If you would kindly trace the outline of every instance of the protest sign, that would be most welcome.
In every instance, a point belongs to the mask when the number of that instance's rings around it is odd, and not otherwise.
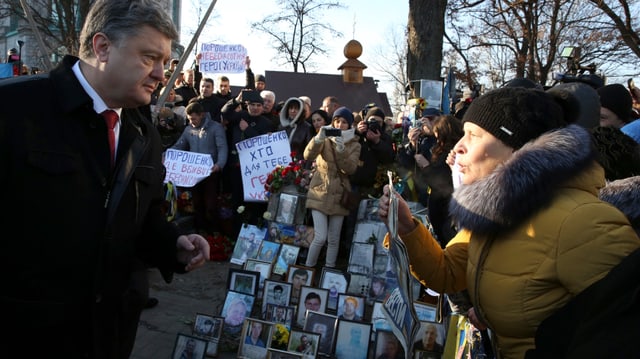
[[[199,62],[199,70],[204,73],[241,73],[245,71],[245,59],[247,55],[247,50],[244,46],[237,44],[225,44],[203,43],[200,50],[201,58]]]
[[[279,165],[286,166],[291,162],[290,147],[287,134],[284,130],[270,134],[262,135],[250,138],[236,143],[236,148],[239,156],[243,183],[244,200],[250,202],[263,202],[267,201],[266,194],[264,187],[268,174]]]
[[[209,176],[214,165],[211,155],[172,149],[166,149],[164,160],[164,164],[167,172],[163,183],[171,182],[175,185],[181,187],[192,187],[200,181]]]

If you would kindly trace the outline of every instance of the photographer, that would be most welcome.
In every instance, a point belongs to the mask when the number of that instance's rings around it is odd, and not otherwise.
[[[353,191],[359,192],[361,200],[367,198],[369,194],[378,196],[373,187],[378,169],[379,165],[391,165],[395,158],[392,139],[385,130],[385,114],[377,105],[369,108],[362,120],[355,127],[355,133],[361,146],[359,162],[356,172],[349,176]],[[356,223],[357,213],[353,212],[346,218],[343,233],[343,237],[347,240],[340,242],[343,249],[341,253],[347,253],[348,255]]]
[[[423,116],[413,124],[408,133],[408,138],[406,143],[398,149],[398,162],[401,167],[401,176],[405,177],[408,172],[413,172],[414,189],[415,193],[411,199],[419,202],[426,207],[428,203],[427,183],[422,179],[420,174],[430,163],[432,156],[431,148],[436,144],[436,138],[432,131],[433,125],[433,121],[442,114],[438,109],[432,108],[427,108],[422,112]]]
[[[164,150],[173,146],[181,135],[185,127],[180,125],[176,115],[171,109],[166,107],[161,109],[158,113],[157,125],[156,127],[161,136],[162,146]]]

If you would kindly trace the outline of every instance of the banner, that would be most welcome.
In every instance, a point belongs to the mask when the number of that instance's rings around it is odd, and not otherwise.
[[[199,62],[199,70],[203,73],[243,73],[245,70],[245,59],[247,55],[247,49],[243,46],[239,44],[225,45],[227,44],[203,43],[201,46],[200,53],[202,56]]]
[[[244,201],[253,202],[266,202],[267,200],[264,187],[268,174],[279,165],[286,166],[292,161],[289,141],[285,131],[280,131],[274,133],[253,137],[236,143],[236,148],[239,156],[243,183]]]
[[[165,153],[163,163],[166,168],[166,175],[163,183],[171,182],[175,185],[181,187],[192,187],[200,181],[209,176],[214,165],[213,159],[210,154],[205,154],[171,149],[167,149]]]

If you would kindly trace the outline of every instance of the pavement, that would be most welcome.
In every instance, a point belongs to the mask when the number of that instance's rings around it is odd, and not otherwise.
[[[144,310],[140,319],[137,336],[131,359],[168,359],[172,357],[177,335],[181,333],[191,335],[193,322],[197,313],[209,314],[215,316],[220,315],[226,294],[226,285],[229,267],[241,267],[227,262],[221,262],[209,261],[202,267],[192,272],[174,276],[172,283],[167,284],[156,270],[149,271],[150,279],[150,296],[158,299],[159,303],[156,307]],[[220,352],[217,358],[237,358],[236,352]]]

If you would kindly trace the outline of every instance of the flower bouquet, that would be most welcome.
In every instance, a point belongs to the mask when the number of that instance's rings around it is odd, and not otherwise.
[[[267,198],[272,194],[279,193],[288,187],[289,188],[294,187],[298,192],[307,192],[312,174],[312,169],[310,169],[306,160],[301,160],[295,161],[296,152],[292,152],[291,154],[292,161],[286,166],[280,165],[275,168],[267,177],[264,187],[267,192]]]

